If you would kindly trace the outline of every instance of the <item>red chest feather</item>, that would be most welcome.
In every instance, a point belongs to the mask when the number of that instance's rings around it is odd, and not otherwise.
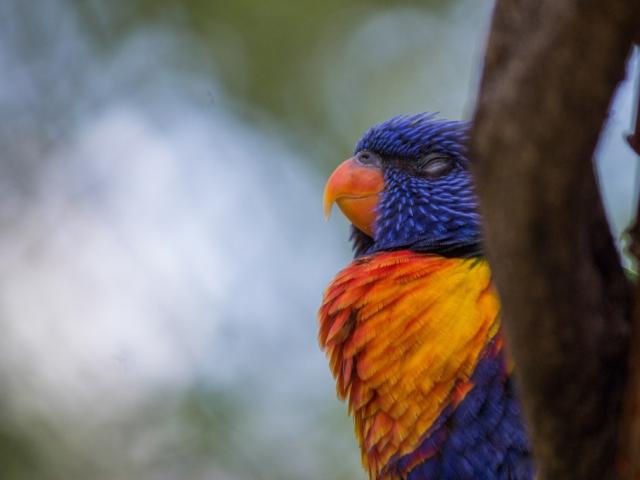
[[[340,398],[347,399],[355,424],[363,461],[372,478],[389,478],[384,469],[389,460],[413,451],[440,414],[449,405],[459,403],[473,386],[470,379],[482,351],[498,332],[499,326],[497,297],[492,287],[490,270],[484,260],[447,258],[407,251],[381,253],[357,259],[335,277],[327,289],[319,313],[319,340],[329,359]]]

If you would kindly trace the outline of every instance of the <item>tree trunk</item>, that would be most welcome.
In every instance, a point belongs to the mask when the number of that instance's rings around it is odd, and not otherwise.
[[[625,62],[631,48],[634,32],[640,24],[640,0],[497,0],[471,138],[477,189],[484,218],[486,249],[503,305],[503,319],[511,351],[516,362],[519,386],[541,479],[596,479],[617,478],[615,467],[624,388],[626,384],[631,309],[629,291],[602,207],[591,159],[615,88],[624,75]]]

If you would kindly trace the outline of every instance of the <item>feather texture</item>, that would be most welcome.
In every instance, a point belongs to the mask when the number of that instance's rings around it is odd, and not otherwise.
[[[478,258],[448,258],[406,250],[360,256],[338,274],[326,290],[319,314],[319,340],[329,359],[339,398],[347,399],[362,453],[362,460],[372,479],[437,478],[471,478],[458,473],[443,476],[446,448],[462,453],[477,443],[473,436],[490,434],[483,425],[467,429],[461,438],[451,434],[451,423],[464,421],[464,414],[478,420],[478,412],[471,411],[475,405],[479,412],[489,395],[498,395],[496,422],[504,421],[506,408],[518,408],[514,398],[504,393],[508,380],[502,353],[503,342],[499,332],[499,302],[491,282],[491,274],[487,262]],[[513,446],[514,452],[527,451],[526,439],[522,432]],[[469,452],[469,462],[483,462],[476,453]],[[515,429],[522,430],[517,410],[515,417],[507,422],[516,422]],[[466,464],[458,459],[454,468],[465,468]],[[510,446],[498,445],[502,450],[509,451]],[[483,415],[488,417],[492,412],[485,408]],[[441,473],[429,475],[428,469]],[[503,478],[525,478],[529,477],[506,476]]]

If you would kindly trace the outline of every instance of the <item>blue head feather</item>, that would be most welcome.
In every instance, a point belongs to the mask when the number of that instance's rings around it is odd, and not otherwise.
[[[405,248],[444,254],[478,254],[480,246],[480,219],[477,209],[477,203],[470,174],[466,145],[469,122],[440,120],[431,112],[408,116],[397,116],[369,129],[359,141],[355,149],[356,154],[365,151],[373,152],[381,157],[381,166],[385,179],[385,187],[378,207],[373,240],[354,230],[353,240],[356,254],[369,253],[381,250]],[[452,167],[444,174],[435,178],[421,174],[419,167],[421,161],[432,154],[440,154],[449,159]]]

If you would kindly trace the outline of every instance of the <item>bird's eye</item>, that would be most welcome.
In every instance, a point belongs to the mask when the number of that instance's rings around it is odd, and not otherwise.
[[[374,166],[379,167],[381,164],[381,160],[380,156],[368,150],[364,150],[357,153],[355,157],[358,162],[364,165],[370,166]]]
[[[422,173],[426,174],[428,177],[435,178],[445,175],[451,171],[454,165],[453,159],[441,153],[430,153],[421,158],[418,163],[418,167]]]

